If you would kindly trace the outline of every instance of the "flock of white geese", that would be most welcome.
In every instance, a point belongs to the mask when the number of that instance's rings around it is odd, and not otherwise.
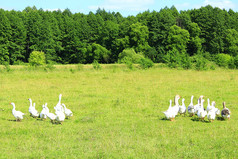
[[[44,120],[48,117],[51,121],[53,123],[57,123],[62,124],[62,122],[66,119],[64,118],[69,118],[73,116],[73,114],[71,110],[67,108],[66,108],[65,104],[61,103],[62,94],[59,95],[59,100],[57,104],[54,108],[55,110],[55,114],[49,112],[49,108],[47,107],[47,103],[43,104],[42,106],[42,110],[40,113],[36,110],[35,105],[35,103],[32,104],[32,100],[30,98],[28,99],[30,103],[29,110],[28,108],[30,115],[34,118],[40,118],[43,120]],[[24,118],[23,117],[25,114],[20,111],[16,111],[15,107],[15,103],[9,103],[13,106],[12,113],[13,115],[16,119],[16,121],[20,121]]]
[[[195,106],[193,103],[193,99],[194,97],[192,94],[191,98],[191,102],[187,109],[184,103],[185,99],[183,97],[182,101],[182,105],[179,105],[179,99],[182,98],[178,95],[176,95],[174,99],[174,106],[172,106],[172,100],[170,100],[170,104],[168,110],[167,110],[163,112],[167,120],[174,121],[175,117],[179,114],[181,115],[184,114],[184,117],[187,111],[190,116],[190,117],[196,115],[199,119],[204,121],[204,119],[207,115],[207,119],[211,122],[213,122],[217,116],[222,115],[220,116],[224,119],[230,119],[231,112],[230,111],[228,108],[227,109],[224,101],[223,103],[223,107],[222,111],[215,107],[215,101],[212,101],[211,105],[210,102],[209,98],[206,100],[208,101],[207,108],[205,109],[203,104],[205,100],[203,98],[205,97],[202,95],[198,98],[198,102]]]
[[[211,122],[213,122],[217,116],[221,114],[222,119],[230,119],[231,111],[225,106],[225,102],[223,102],[223,110],[221,111],[217,108],[215,106],[215,101],[212,101],[211,106],[209,98],[207,99],[208,103],[207,105],[207,109],[204,109],[203,103],[205,102],[204,97],[202,94],[198,99],[198,103],[194,106],[193,101],[194,96],[192,94],[191,98],[191,102],[187,109],[184,102],[185,100],[183,97],[182,101],[182,105],[179,105],[179,99],[182,98],[178,95],[176,95],[174,101],[175,106],[172,106],[172,100],[170,100],[170,104],[168,110],[167,110],[163,112],[167,120],[173,121],[178,114],[183,115],[181,114],[186,114],[187,111],[190,116],[198,115],[197,116],[199,119],[204,121],[204,119],[207,115],[207,119]],[[67,108],[66,108],[65,104],[61,103],[62,94],[60,94],[59,97],[59,101],[55,107],[54,106],[55,111],[55,115],[54,113],[50,113],[46,103],[42,105],[42,110],[40,113],[36,110],[35,105],[35,103],[32,104],[32,100],[30,98],[28,99],[30,103],[29,110],[30,115],[34,118],[40,118],[43,120],[47,118],[48,117],[51,121],[53,123],[58,123],[62,124],[62,122],[66,119],[64,118],[69,118],[73,116],[73,114],[71,110]],[[17,119],[15,120],[20,122],[25,114],[20,111],[16,111],[14,103],[9,103],[13,106],[12,112],[13,116]]]

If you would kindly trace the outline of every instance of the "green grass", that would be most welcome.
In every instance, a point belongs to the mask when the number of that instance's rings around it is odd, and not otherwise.
[[[201,71],[168,69],[156,66],[152,69],[144,70],[137,69],[129,70],[123,65],[102,65],[101,70],[94,70],[91,65],[69,66],[56,66],[54,70],[35,69],[28,69],[22,66],[14,67],[8,72],[1,67],[0,76],[0,158],[200,158],[237,158],[238,136],[238,126],[237,122],[238,116],[237,100],[238,90],[238,70],[227,70]],[[177,94],[184,97],[186,106],[190,103],[190,98],[192,94],[196,98],[201,95],[209,97],[211,101],[215,100],[218,108],[222,109],[222,102],[225,101],[232,113],[230,121],[215,120],[213,123],[194,121],[189,117],[177,116],[174,122],[163,120],[164,116],[162,112],[168,108],[169,102]],[[67,120],[61,125],[51,124],[50,120],[43,121],[31,118],[28,112],[29,103],[28,98],[36,102],[36,110],[41,111],[43,103],[47,102],[51,113],[57,102],[59,93],[63,93],[62,100],[74,114],[73,118]],[[14,102],[17,109],[27,114],[22,122],[16,122],[11,112],[12,106],[8,102]]]

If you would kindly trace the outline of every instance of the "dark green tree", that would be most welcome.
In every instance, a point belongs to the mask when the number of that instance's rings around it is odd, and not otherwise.
[[[149,33],[149,44],[150,46],[155,48],[159,55],[157,56],[159,62],[163,62],[161,60],[168,50],[167,49],[167,42],[168,32],[171,26],[172,26],[176,24],[176,17],[174,17],[173,13],[170,9],[166,7],[166,8],[160,10],[160,12],[152,12],[152,15],[148,23]]]
[[[40,43],[39,50],[40,50],[44,52],[46,57],[46,61],[49,62],[56,61],[57,59],[57,55],[56,51],[60,51],[58,50],[61,49],[60,43],[58,43],[58,36],[60,36],[60,32],[59,31],[58,26],[51,12],[47,11],[39,10],[39,13],[42,18],[42,23],[40,27],[41,28],[40,30],[41,34],[39,38],[40,38],[40,40],[39,45]]]
[[[98,61],[100,63],[106,63],[110,62],[110,58],[109,60],[110,55],[110,51],[109,51],[104,47],[99,44],[93,43],[93,44],[88,46],[87,49],[87,57],[88,55],[87,59],[88,61],[86,62],[91,63],[94,61]]]
[[[25,50],[26,38],[26,34],[27,32],[22,19],[20,17],[21,12],[11,11],[10,11],[7,15],[10,22],[11,30],[11,36],[9,40],[9,45],[8,50],[9,52],[10,64],[13,64],[18,61],[27,61],[25,58]]]
[[[117,42],[119,34],[119,25],[116,23],[112,21],[105,21],[105,24],[103,28],[102,35],[102,41],[101,43],[103,47],[104,47],[112,53],[110,58],[111,60],[109,61],[113,62],[116,62],[117,60],[118,55],[117,52],[118,48],[117,47]]]
[[[224,51],[225,53],[233,56],[234,57],[238,55],[238,31],[237,31],[234,29],[228,29],[225,31],[224,38],[224,44],[225,46]]]
[[[9,20],[6,15],[6,14],[4,10],[0,9],[0,64],[1,64],[9,63],[9,48],[10,44],[9,40],[11,39],[11,28]]]
[[[187,51],[190,56],[197,54],[202,52],[202,45],[203,41],[200,37],[201,33],[201,29],[199,27],[197,23],[193,22],[192,22],[188,11],[183,12],[185,11],[181,12],[177,19],[177,25],[183,29],[185,29],[189,31],[190,37],[189,41],[187,45]]]
[[[182,29],[179,27],[175,25],[171,27],[170,28],[168,36],[168,43],[167,47],[169,50],[176,49],[180,52],[183,53],[181,52],[186,52],[187,42],[188,44],[190,35],[188,31],[184,29]]]
[[[135,49],[136,52],[144,52],[149,49],[150,45],[149,47],[148,41],[149,35],[148,27],[143,25],[140,23],[134,23],[136,24],[132,24],[129,28],[129,33],[128,33],[129,35],[130,47]]]
[[[198,25],[201,30],[201,34],[200,38],[205,40],[204,41],[203,46],[203,50],[211,53],[212,54],[217,54],[223,52],[224,52],[224,48],[223,35],[227,27],[226,22],[228,18],[227,17],[228,15],[226,11],[218,8],[213,8],[213,7],[209,5],[205,7],[201,7],[200,9],[195,9],[190,12],[191,18],[192,21],[198,24]]]
[[[7,48],[6,45],[0,45],[0,64],[8,64],[9,62],[9,53]]]
[[[104,26],[104,22],[102,18],[99,14],[96,15],[93,13],[91,11],[87,17],[87,21],[90,27],[90,33],[89,42],[92,43],[97,42],[95,43],[101,44],[102,37],[101,34],[102,36],[102,31]]]
[[[69,16],[69,14],[65,14],[64,17],[64,22],[66,27],[65,28],[63,37],[62,41],[62,45],[64,49],[61,53],[60,56],[61,62],[64,63],[68,63],[72,62],[71,59],[73,59],[75,57],[75,53],[79,53],[78,52],[80,48],[80,41],[76,27],[77,25],[78,24],[74,21],[72,16]]]
[[[41,40],[42,29],[42,25],[43,23],[42,18],[39,13],[37,9],[35,7],[31,8],[27,7],[23,12],[24,13],[26,17],[25,26],[27,30],[26,47],[26,53],[25,58],[28,59],[31,52],[35,50],[41,50],[41,45],[39,44],[43,43],[39,40]]]

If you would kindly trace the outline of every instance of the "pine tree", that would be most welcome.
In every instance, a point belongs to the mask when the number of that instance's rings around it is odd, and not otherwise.
[[[26,47],[26,53],[25,58],[28,59],[31,52],[34,51],[41,51],[41,47],[40,44],[42,43],[41,40],[41,36],[42,30],[41,32],[43,22],[42,19],[42,18],[39,13],[35,7],[31,8],[27,7],[23,12],[24,13],[26,17],[25,26],[27,30]]]
[[[0,9],[0,64],[10,63],[9,62],[9,48],[10,44],[9,40],[11,39],[11,28],[10,23],[6,15],[4,10]]]
[[[20,16],[21,12],[11,11],[7,15],[10,22],[11,28],[11,37],[9,40],[10,45],[9,46],[9,50],[10,64],[13,64],[18,61],[20,62],[22,61],[26,62],[27,60],[24,55],[25,55],[26,33],[27,32],[25,27],[23,21]]]

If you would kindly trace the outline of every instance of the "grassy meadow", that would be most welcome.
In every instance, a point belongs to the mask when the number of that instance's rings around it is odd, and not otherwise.
[[[66,66],[56,66],[54,70],[30,69],[20,66],[11,66],[11,71],[6,71],[2,66],[0,69],[0,158],[198,158],[238,158],[238,121],[238,70],[226,70],[220,69],[208,71],[180,70],[156,66],[147,70],[136,69],[132,70],[120,65],[102,65],[102,69],[96,70],[90,65],[70,65]],[[208,97],[212,101],[216,101],[216,107],[222,108],[222,102],[226,100],[226,105],[232,111],[231,120],[227,121],[216,120],[212,123],[196,121],[195,118],[179,116],[172,122],[165,120],[162,112],[168,108],[170,99],[172,100],[177,93],[185,99],[186,107],[190,102],[190,96],[194,95],[194,103],[197,103],[197,98],[204,94],[206,102]],[[62,93],[62,101],[75,114],[72,118],[64,121],[63,125],[52,124],[49,119],[43,121],[31,118],[28,111],[29,103],[28,98],[32,99],[38,111],[42,111],[42,105],[47,101],[50,112],[54,112],[53,107],[57,104],[59,93]],[[15,102],[16,110],[20,110],[26,114],[22,122],[16,122],[12,113],[10,102]],[[205,108],[208,103],[204,102]]]

